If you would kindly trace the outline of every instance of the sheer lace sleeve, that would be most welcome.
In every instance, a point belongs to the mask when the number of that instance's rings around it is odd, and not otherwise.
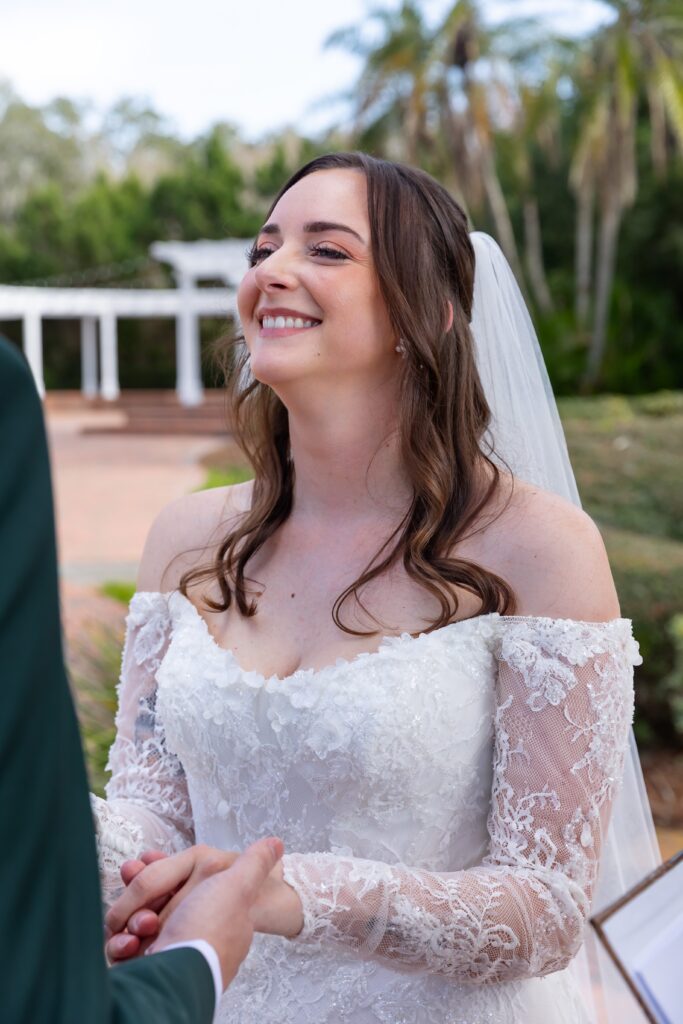
[[[156,672],[169,644],[171,628],[167,599],[162,593],[138,593],[132,599],[126,623],[127,628],[118,693],[117,734],[109,753],[108,768],[113,774],[106,788],[107,800],[91,796],[96,825],[104,901],[110,903],[122,887],[119,871],[122,862],[136,856],[144,849],[158,849],[170,854],[193,843],[192,813],[182,764],[166,748],[163,726],[156,713]]]
[[[633,707],[633,665],[641,662],[627,619],[591,625],[562,619],[501,618],[497,645],[498,683],[492,800],[489,821],[490,848],[481,865],[451,873],[438,873],[326,853],[285,855],[285,880],[299,893],[305,913],[300,942],[342,944],[366,958],[377,958],[397,968],[434,972],[468,982],[502,981],[547,974],[565,967],[580,947],[596,878],[601,847],[621,773]]]

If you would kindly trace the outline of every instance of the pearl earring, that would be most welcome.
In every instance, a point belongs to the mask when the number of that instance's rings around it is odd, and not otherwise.
[[[404,340],[401,337],[398,344],[395,347],[395,351],[401,355],[404,359],[406,356],[406,349]]]

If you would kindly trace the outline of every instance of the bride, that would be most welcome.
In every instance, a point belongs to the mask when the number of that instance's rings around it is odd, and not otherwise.
[[[573,1024],[601,1019],[577,967],[601,865],[615,831],[607,829],[629,752],[637,646],[619,607],[600,533],[580,508],[557,414],[528,316],[500,251],[487,236],[469,235],[465,215],[444,189],[421,171],[358,154],[334,154],[311,161],[284,186],[257,238],[237,297],[242,328],[231,383],[237,430],[255,469],[255,482],[186,496],[162,512],[148,538],[128,622],[107,801],[94,799],[105,892],[115,895],[121,862],[145,850],[186,851],[184,875],[167,888],[188,887],[203,861],[216,870],[263,833],[282,836],[287,852],[259,899],[253,949],[221,1004],[218,1020],[238,1024],[484,1024]],[[118,935],[110,943],[110,956],[124,959],[140,947],[134,935]],[[643,801],[641,868],[654,856]]]

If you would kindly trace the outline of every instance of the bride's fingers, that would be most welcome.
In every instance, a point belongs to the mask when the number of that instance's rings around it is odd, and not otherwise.
[[[127,928],[128,932],[135,935],[140,938],[147,938],[158,934],[160,927],[159,916],[150,910],[146,909],[137,912],[130,918],[127,924]]]
[[[139,859],[146,865],[148,865],[156,861],[166,859],[169,855],[157,850],[151,850],[142,852]]]
[[[146,866],[142,859],[135,859],[133,860],[125,861],[121,866],[120,871],[121,877],[126,887]]]
[[[137,936],[126,933],[121,933],[113,936],[106,944],[106,955],[108,960],[112,964],[133,958],[139,954],[141,944],[140,940]]]
[[[140,859],[146,866],[160,860],[166,859],[168,855],[160,851],[150,850],[152,851],[145,851],[140,855]],[[175,890],[151,903],[147,909],[157,913],[162,910],[168,901],[174,894]]]
[[[148,908],[161,899],[166,899],[191,875],[195,861],[195,854],[191,848],[170,858],[164,858],[148,865],[135,876],[107,913],[105,923],[112,933],[122,932],[129,918],[137,911]]]
[[[148,865],[156,861],[167,858],[167,854],[160,851],[145,851],[141,853],[139,858],[126,861],[121,865],[120,872],[124,884],[127,885]]]

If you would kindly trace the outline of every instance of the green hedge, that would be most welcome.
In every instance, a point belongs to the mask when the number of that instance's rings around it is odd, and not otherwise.
[[[642,745],[683,747],[683,644],[677,624],[683,611],[683,473],[680,460],[683,449],[683,392],[663,392],[635,397],[607,396],[585,399],[562,399],[560,410],[584,506],[595,519],[603,533],[624,615],[632,619],[644,662],[636,673],[636,732]]]

